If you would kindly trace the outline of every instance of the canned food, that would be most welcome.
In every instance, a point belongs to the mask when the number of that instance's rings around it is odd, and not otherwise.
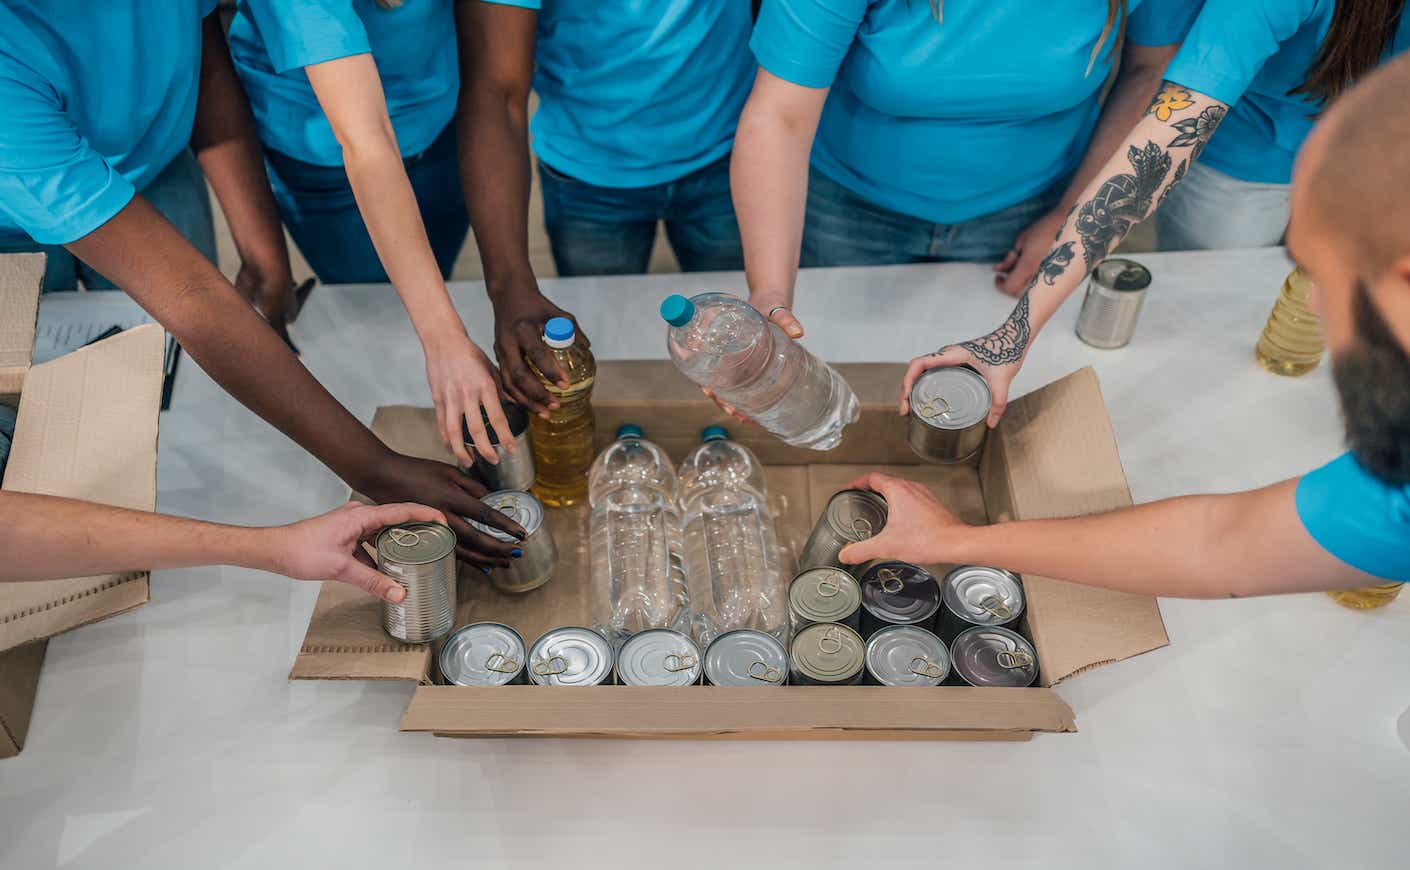
[[[837,624],[816,624],[806,628],[795,637],[790,652],[790,681],[795,684],[808,685],[851,685],[861,682],[865,656],[865,646],[859,634],[848,626]]]
[[[799,558],[799,571],[820,567],[836,567],[851,571],[851,566],[843,566],[837,556],[847,544],[869,539],[882,531],[887,517],[887,505],[882,497],[870,491],[849,489],[834,494],[812,531]]]
[[[976,627],[962,632],[951,646],[952,670],[957,682],[977,687],[1029,687],[1038,677],[1038,663],[1035,648],[1023,637],[1010,629],[989,627]]]
[[[474,520],[467,520],[475,528],[503,542],[516,543],[522,551],[522,556],[512,559],[508,568],[492,567],[489,576],[494,586],[501,591],[512,593],[523,593],[539,588],[550,580],[557,563],[557,550],[551,532],[544,522],[546,512],[538,499],[528,492],[516,490],[506,490],[488,494],[481,500],[487,505],[503,513],[519,524],[526,531],[526,537],[519,542],[510,534]]]
[[[553,686],[592,686],[612,683],[614,656],[611,646],[603,636],[594,630],[582,627],[562,627],[546,631],[531,647],[528,656],[527,678],[534,684]]]
[[[622,644],[617,657],[618,678],[622,685],[637,686],[688,686],[699,682],[702,671],[702,663],[698,648],[692,640],[683,634],[669,629],[650,629],[633,635]]]
[[[869,637],[875,632],[889,625],[913,625],[928,629],[933,628],[935,615],[940,608],[940,591],[936,578],[922,567],[899,561],[872,562],[864,572],[861,584],[861,629],[864,636]]]
[[[498,458],[498,464],[490,464],[475,449],[467,426],[462,419],[463,441],[473,460],[473,467],[490,490],[529,490],[535,480],[536,472],[529,437],[529,416],[524,406],[505,401],[502,406],[510,429],[509,433],[496,432],[490,424],[488,415],[481,411],[487,434]],[[507,442],[516,446],[513,454],[506,449]]]
[[[1151,273],[1143,266],[1129,259],[1111,258],[1100,262],[1089,278],[1076,326],[1076,336],[1091,346],[1106,349],[1118,348],[1127,345],[1133,336],[1138,316],[1151,280]]]
[[[1021,583],[1016,575],[1002,569],[980,566],[960,566],[950,571],[941,583],[942,605],[938,624],[940,637],[950,643],[963,631],[975,626],[1013,628],[1024,611],[1025,599]]]
[[[791,581],[788,591],[790,626],[794,635],[812,623],[839,623],[859,628],[860,585],[853,576],[840,568],[819,567],[803,571]]]
[[[788,670],[788,655],[783,645],[770,634],[750,629],[739,629],[722,634],[707,649],[704,664],[704,675],[707,683],[714,686],[779,686],[786,682]]]
[[[964,462],[976,455],[983,445],[988,431],[987,418],[993,401],[988,384],[978,372],[967,366],[951,366],[931,369],[924,373],[913,383],[909,397],[910,412],[907,428],[907,439],[913,451],[920,457],[929,461],[947,464]]]
[[[495,686],[524,682],[526,648],[523,639],[514,629],[497,622],[481,622],[464,626],[450,636],[442,647],[439,658],[440,673],[447,684],[462,686]]]
[[[951,666],[949,654],[943,642],[934,633],[915,626],[891,626],[877,631],[867,642],[865,650],[866,669],[869,683],[888,686],[940,686],[949,674]]]
[[[400,603],[383,602],[383,625],[388,634],[407,643],[424,643],[436,640],[450,632],[453,627],[457,602],[457,571],[455,555],[456,537],[449,528],[438,523],[415,522],[384,528],[376,538],[377,569],[402,586],[406,594]]]

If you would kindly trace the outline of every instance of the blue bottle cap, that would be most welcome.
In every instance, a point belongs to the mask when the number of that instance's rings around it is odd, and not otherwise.
[[[624,424],[617,429],[615,437],[619,440],[626,438],[631,438],[640,439],[644,437],[644,432],[640,427],[634,424]]]
[[[721,426],[710,426],[702,430],[701,437],[703,443],[720,440],[729,440],[729,431]]]
[[[691,300],[679,294],[673,294],[665,299],[660,306],[660,314],[665,321],[672,326],[683,326],[693,318],[695,311],[695,306]]]
[[[550,318],[545,325],[544,336],[546,340],[554,342],[571,342],[575,336],[575,330],[573,322],[568,318],[559,316]]]

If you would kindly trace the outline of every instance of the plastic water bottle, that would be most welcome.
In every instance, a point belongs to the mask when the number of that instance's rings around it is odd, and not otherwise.
[[[534,366],[535,371],[548,391],[560,403],[547,420],[534,414],[529,425],[537,475],[532,491],[544,505],[558,507],[573,506],[587,496],[587,473],[593,460],[594,418],[590,400],[596,373],[595,359],[587,348],[576,343],[574,323],[567,318],[555,317],[546,321],[544,340],[568,378],[569,386],[565,389]]]
[[[721,399],[791,445],[826,451],[841,442],[843,428],[858,419],[858,401],[848,384],[836,371],[806,350],[739,297],[721,293],[705,293],[689,298],[672,294],[661,304],[661,315],[669,325],[668,350],[678,369],[694,382],[713,391]]]
[[[683,564],[680,520],[676,506],[677,480],[674,465],[660,448],[644,438],[641,428],[626,424],[617,431],[617,439],[596,458],[589,473],[590,551],[594,627],[617,646],[635,633],[654,628],[668,628],[688,634],[691,624],[691,601]]]
[[[685,531],[685,567],[690,587],[695,638],[705,647],[722,632],[743,628],[765,631],[786,644],[788,631],[786,588],[781,572],[779,549],[760,464],[749,448],[729,440],[727,431],[720,427],[709,427],[702,434],[703,443],[690,454],[681,466],[680,499]]]

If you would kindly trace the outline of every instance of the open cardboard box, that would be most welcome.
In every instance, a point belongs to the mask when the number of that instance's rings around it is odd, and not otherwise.
[[[1075,731],[1074,713],[1051,687],[1081,671],[1158,648],[1168,642],[1154,598],[1098,590],[1031,575],[1024,577],[1028,607],[1023,626],[1039,652],[1041,685],[1026,689],[903,689],[879,687],[687,688],[509,686],[494,688],[436,686],[433,646],[398,643],[381,629],[380,603],[350,586],[325,582],[290,677],[296,679],[406,679],[420,683],[403,718],[401,729],[455,736],[794,739],[1028,739],[1034,731]],[[789,447],[756,427],[733,426],[731,431],[763,460],[785,568],[789,570],[828,498],[856,475],[874,468],[923,481],[967,521],[978,523],[1082,514],[1130,505],[1130,497],[1096,376],[1087,368],[1013,402],[974,465],[922,465],[905,443],[905,420],[896,413],[895,397],[904,367],[892,364],[838,365],[862,402],[861,419],[847,429],[841,446],[823,453]],[[621,423],[636,422],[678,462],[697,443],[702,427],[730,422],[666,361],[601,362],[593,398],[599,449]],[[548,510],[548,522],[558,545],[561,563],[550,584],[518,597],[497,592],[477,570],[462,568],[457,626],[480,620],[497,620],[515,627],[529,642],[554,625],[590,625],[586,508]],[[452,462],[440,443],[432,410],[398,406],[379,408],[371,427],[390,447],[410,454]]]
[[[30,367],[44,258],[41,254],[0,255],[0,402],[18,407],[17,429],[3,484],[3,490],[65,496],[147,511],[155,508],[157,431],[165,346],[163,329],[155,325],[139,327],[41,365]],[[47,582],[0,584],[0,759],[17,754],[24,746],[48,637],[139,606],[148,600],[148,573],[136,572]]]

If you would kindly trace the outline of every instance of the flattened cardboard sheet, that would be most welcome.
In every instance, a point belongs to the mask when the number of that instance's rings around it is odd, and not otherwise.
[[[0,404],[16,405],[25,377],[30,367],[35,336],[39,296],[45,269],[46,257],[42,254],[12,254],[0,256]]]
[[[0,653],[0,759],[15,756],[22,750],[27,737],[34,703],[48,641],[38,641]]]

